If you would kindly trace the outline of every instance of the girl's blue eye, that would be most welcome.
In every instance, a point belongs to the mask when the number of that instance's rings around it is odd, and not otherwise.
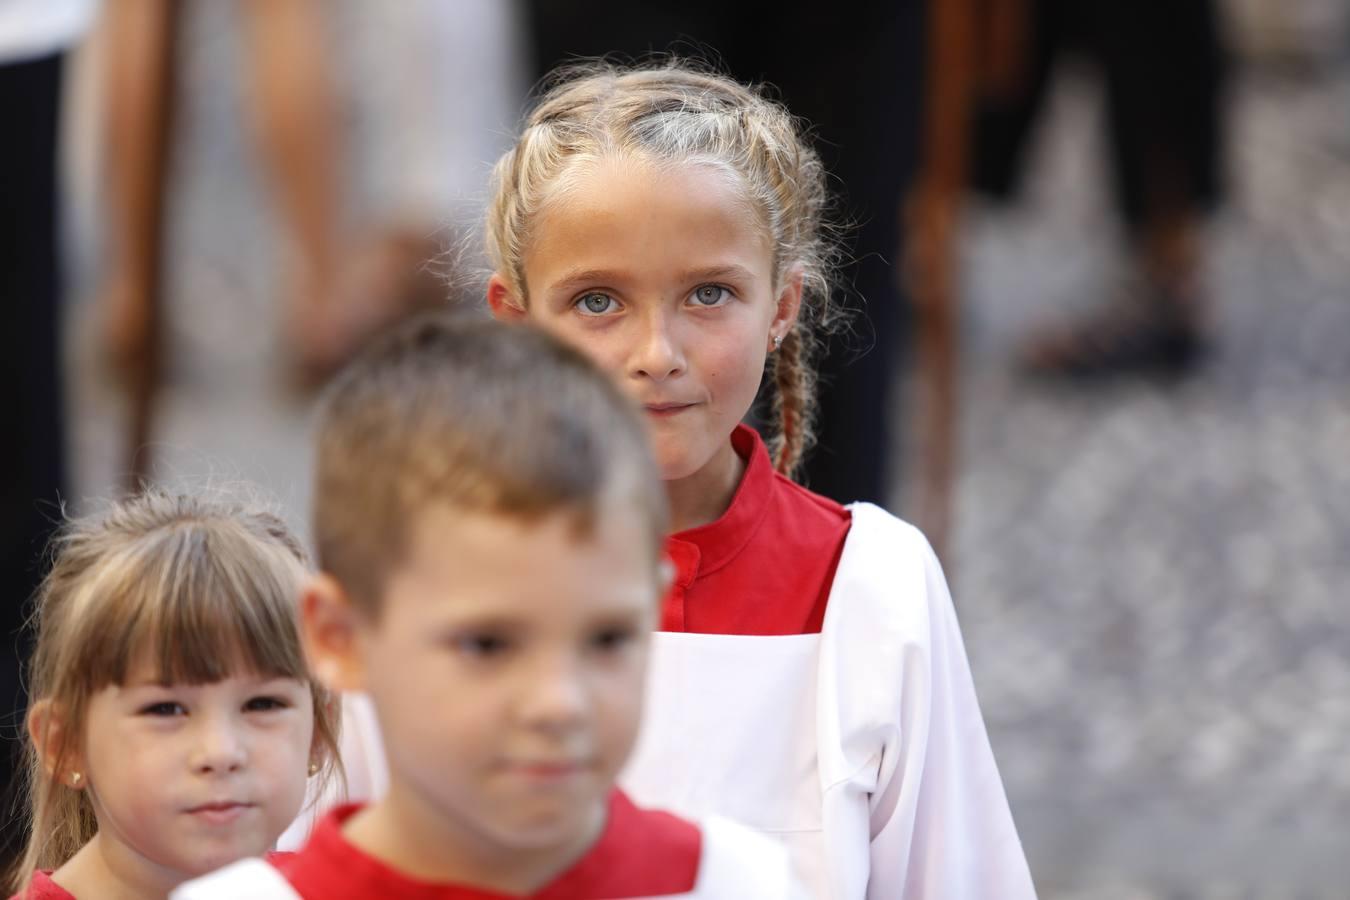
[[[731,299],[732,295],[727,288],[714,284],[705,284],[695,289],[689,298],[693,305],[703,308],[715,308],[724,305]]]
[[[613,312],[617,306],[617,302],[607,294],[593,292],[580,296],[573,306],[583,315],[590,316],[599,316],[608,314]]]
[[[162,717],[170,717],[180,715],[185,715],[187,711],[183,705],[175,701],[164,701],[147,705],[140,710],[140,714],[144,715]]]

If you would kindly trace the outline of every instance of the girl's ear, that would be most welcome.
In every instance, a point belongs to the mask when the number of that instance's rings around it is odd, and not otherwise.
[[[499,273],[495,273],[490,277],[487,287],[487,301],[493,316],[500,321],[518,321],[524,319],[527,313],[523,300],[517,297],[504,278]]]
[[[82,755],[77,748],[67,747],[70,732],[58,710],[50,699],[40,699],[32,703],[26,721],[29,736],[47,776],[54,781],[78,790],[84,787],[85,777]]]
[[[309,756],[308,775],[312,777],[322,771],[332,760],[333,751],[325,741],[317,725],[317,707],[316,709],[316,726],[313,731]],[[321,702],[329,722],[336,723],[341,722],[342,708],[341,694],[333,691],[324,691],[315,698],[317,702]]]
[[[360,615],[353,607],[346,591],[338,581],[326,573],[319,573],[308,580],[301,592],[301,627],[306,653],[316,677],[332,692],[364,690],[365,670]]]
[[[770,325],[769,342],[772,348],[775,338],[785,337],[797,320],[802,300],[803,286],[803,267],[799,264],[794,264],[785,273],[777,300],[773,319]]]

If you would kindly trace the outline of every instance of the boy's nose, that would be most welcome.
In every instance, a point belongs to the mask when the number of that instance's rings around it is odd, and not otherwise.
[[[521,710],[523,719],[530,726],[557,732],[571,731],[578,727],[585,719],[589,703],[587,690],[579,672],[569,663],[540,668],[525,689]]]

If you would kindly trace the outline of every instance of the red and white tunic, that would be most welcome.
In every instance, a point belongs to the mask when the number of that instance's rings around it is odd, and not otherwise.
[[[815,896],[849,900],[1019,900],[1036,896],[983,724],[958,625],[943,574],[927,542],[917,530],[869,503],[842,508],[775,473],[758,435],[739,427],[732,440],[748,467],[729,509],[718,521],[671,537],[668,550],[680,571],[654,644],[647,710],[637,749],[620,782],[639,802],[697,816],[717,813],[775,837],[789,848],[798,872]]]
[[[715,818],[699,826],[667,813],[639,809],[617,789],[611,797],[605,830],[587,854],[549,884],[529,896],[530,900],[612,900],[619,898],[679,897],[700,900],[787,900],[798,897],[784,849],[747,829]],[[305,848],[279,865],[248,859],[180,887],[171,896],[177,900],[273,900],[354,900],[373,897],[414,900],[512,900],[508,895],[460,884],[438,884],[412,879],[352,845],[341,832],[344,821],[361,808],[358,804],[336,808],[320,821]]]
[[[646,712],[637,750],[619,782],[639,803],[699,818],[715,814],[748,825],[787,846],[797,872],[814,896],[841,900],[1024,900],[1036,895],[981,716],[959,627],[940,565],[921,532],[869,503],[841,507],[775,473],[759,435],[742,425],[730,439],[748,467],[727,511],[715,522],[671,536],[666,549],[678,570],[653,647]],[[344,700],[343,760],[354,785],[378,795],[387,779],[373,716],[363,697]]]

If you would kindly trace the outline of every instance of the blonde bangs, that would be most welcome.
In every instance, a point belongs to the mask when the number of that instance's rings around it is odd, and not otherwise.
[[[124,684],[138,666],[149,666],[146,676],[159,683],[205,684],[242,674],[308,679],[295,622],[295,603],[304,571],[299,562],[284,551],[261,546],[255,537],[219,521],[206,525],[188,520],[146,535],[108,560],[105,568],[86,585],[74,605],[80,608],[69,644],[84,660],[67,671],[78,672],[82,682],[76,692],[87,696],[110,684]],[[275,556],[270,565],[258,565],[260,552]]]

